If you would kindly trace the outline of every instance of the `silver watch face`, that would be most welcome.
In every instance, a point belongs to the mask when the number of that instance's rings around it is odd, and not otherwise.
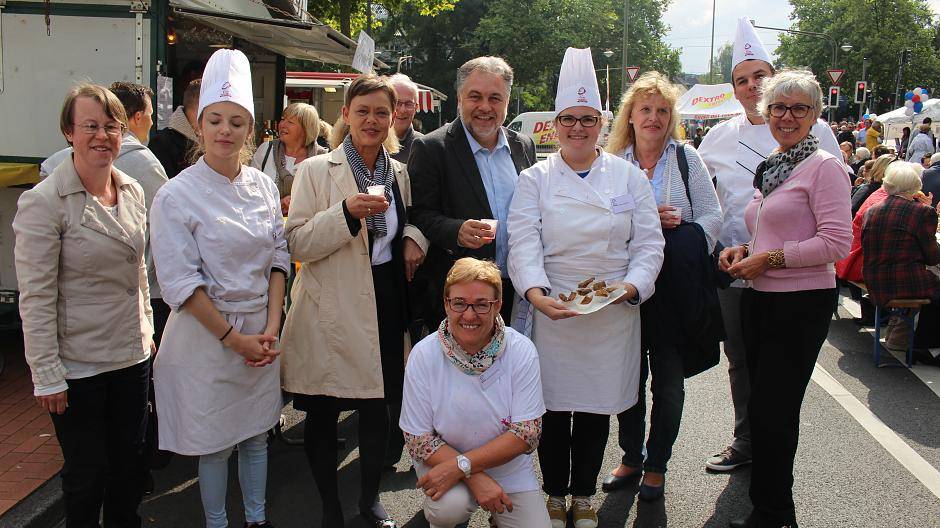
[[[461,470],[465,472],[470,470],[470,462],[468,459],[464,458],[459,458],[458,461],[458,466]]]

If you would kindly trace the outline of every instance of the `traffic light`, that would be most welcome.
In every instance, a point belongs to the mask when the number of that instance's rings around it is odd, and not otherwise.
[[[902,53],[902,64],[909,64],[911,59],[912,51],[911,49],[904,49]]]
[[[856,83],[854,102],[857,104],[864,104],[866,97],[867,81],[860,81]]]
[[[829,87],[828,104],[829,107],[838,107],[839,105],[840,87],[836,86]]]

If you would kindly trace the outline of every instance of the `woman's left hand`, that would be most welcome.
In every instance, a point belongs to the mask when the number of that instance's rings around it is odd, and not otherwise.
[[[460,481],[464,476],[464,472],[458,468],[455,457],[435,466],[417,481],[417,487],[423,489],[426,496],[436,501]]]
[[[676,207],[668,205],[660,205],[658,209],[662,229],[675,229],[681,222],[681,215],[674,214],[678,212]]]
[[[747,280],[753,280],[761,275],[770,268],[769,261],[769,252],[763,252],[761,253],[749,256],[741,260],[737,263],[729,267],[728,272],[732,277]]]
[[[406,278],[408,282],[411,282],[418,267],[422,264],[425,257],[425,254],[417,243],[410,238],[406,237],[404,239],[404,247],[403,251],[405,264]]]
[[[262,347],[268,355],[264,358],[258,361],[252,361],[246,360],[245,365],[252,367],[262,367],[273,363],[280,353],[278,336],[279,332],[279,328],[269,326],[263,331],[262,335],[268,337],[273,338],[274,342],[267,342],[262,345]]]

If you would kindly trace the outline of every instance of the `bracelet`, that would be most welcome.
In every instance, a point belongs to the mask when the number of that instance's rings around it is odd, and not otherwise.
[[[770,268],[775,269],[786,268],[785,258],[785,254],[783,249],[776,249],[768,251],[768,264]]]
[[[229,329],[219,338],[219,341],[224,341],[225,338],[231,333],[233,329],[233,325],[230,325]]]

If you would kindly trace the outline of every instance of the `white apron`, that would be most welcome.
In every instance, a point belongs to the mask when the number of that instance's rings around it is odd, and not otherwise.
[[[172,312],[167,323],[160,349],[154,363],[154,384],[159,424],[159,445],[161,449],[192,456],[215,453],[273,428],[278,422],[283,405],[279,382],[280,360],[261,368],[245,366],[243,357],[226,347],[186,310]],[[267,307],[257,302],[241,303],[224,303],[216,301],[216,306],[227,321],[243,334],[259,334],[267,324]]]
[[[547,409],[557,411],[576,411],[603,414],[617,414],[634,405],[637,399],[640,359],[640,307],[624,302],[591,314],[555,321],[535,310],[532,337],[539,354],[544,400]],[[560,158],[552,157],[549,173],[553,179],[551,195],[544,198],[542,212],[542,238],[566,242],[565,259],[546,259],[544,268],[550,282],[552,295],[575,290],[578,283],[591,276],[599,280],[622,281],[627,273],[629,260],[608,258],[613,245],[625,246],[630,235],[633,210],[615,215],[610,208],[610,200],[620,187],[607,181],[599,191],[574,174],[560,174],[570,171]],[[615,176],[606,171],[601,176],[608,180]]]

